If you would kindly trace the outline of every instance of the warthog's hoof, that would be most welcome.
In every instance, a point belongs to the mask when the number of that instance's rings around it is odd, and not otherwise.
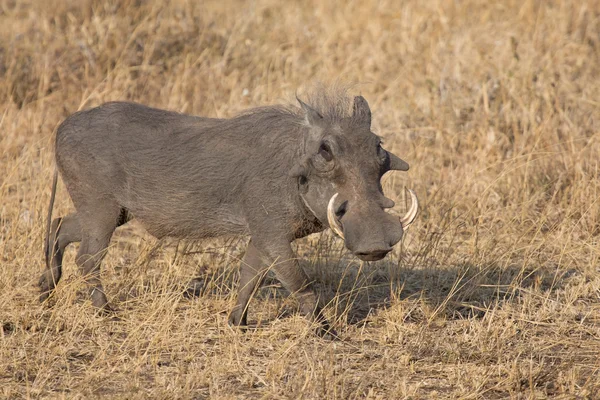
[[[96,311],[96,315],[104,317],[115,317],[115,319],[118,312],[118,309],[117,309],[109,304],[110,303],[106,303],[101,307],[96,307],[94,306]]]
[[[103,288],[100,286],[91,288],[90,295],[93,307],[96,309],[96,315],[105,317],[114,316],[118,310],[112,307],[108,301]]]
[[[51,295],[52,291],[47,290],[43,290],[40,294],[39,297],[39,301],[40,303],[44,303],[49,297]]]
[[[331,328],[328,322],[324,322],[320,323],[315,332],[317,336],[321,337],[322,339],[329,340],[339,340],[340,338],[335,330],[336,329]]]
[[[40,291],[39,299],[40,303],[45,302],[50,296],[53,292],[55,288],[55,284],[53,278],[47,276],[50,275],[45,272],[41,276],[38,282],[38,286]]]
[[[189,298],[199,297],[202,293],[204,286],[204,281],[199,278],[194,278],[188,283],[186,288],[183,293],[184,297]]]
[[[234,309],[230,314],[228,320],[228,324],[233,327],[239,328],[242,331],[246,331],[247,324],[247,320],[245,315],[239,310],[239,309],[235,308]]]

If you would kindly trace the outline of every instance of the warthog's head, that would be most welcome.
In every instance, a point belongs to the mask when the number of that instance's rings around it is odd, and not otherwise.
[[[346,247],[362,260],[373,261],[382,259],[402,237],[404,231],[412,222],[416,215],[418,206],[416,197],[411,190],[412,205],[406,216],[400,218],[384,211],[394,206],[395,202],[384,196],[380,180],[387,171],[395,170],[408,171],[409,164],[382,148],[381,139],[371,131],[371,113],[368,103],[361,95],[354,99],[352,115],[338,118],[328,118],[298,99],[305,114],[308,131],[305,141],[304,158],[299,167],[292,173],[297,176],[300,193],[305,205],[324,225],[326,220],[331,229],[344,240]]]

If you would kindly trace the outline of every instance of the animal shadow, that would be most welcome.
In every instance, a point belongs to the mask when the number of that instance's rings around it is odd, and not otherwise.
[[[573,270],[561,270],[547,266],[537,266],[524,269],[516,265],[508,267],[493,264],[481,265],[466,263],[432,267],[426,267],[386,259],[378,262],[364,263],[343,256],[301,262],[326,306],[332,310],[336,319],[355,325],[367,323],[370,316],[399,302],[405,302],[405,320],[411,322],[426,320],[434,309],[436,314],[442,314],[448,319],[482,318],[489,309],[517,300],[527,290],[555,291],[563,288],[569,277],[577,272]],[[203,273],[183,286],[183,296],[190,299],[203,296],[234,296],[237,291],[238,265],[226,264],[209,274]],[[270,271],[253,298],[276,303],[278,318],[286,318],[294,313],[294,306],[288,300],[289,294]],[[251,315],[253,306],[251,302]]]
[[[368,265],[351,267],[351,272],[347,269],[333,268],[326,280],[316,281],[320,291],[325,293],[338,318],[344,318],[348,324],[363,324],[368,322],[370,316],[379,311],[387,309],[398,301],[405,302],[405,320],[415,322],[427,319],[433,312],[442,314],[448,319],[482,318],[489,309],[517,300],[525,291],[536,290],[553,292],[562,289],[569,277],[577,272],[573,270],[560,270],[548,267],[537,267],[525,269],[517,267],[501,268],[495,265],[479,266],[468,263],[435,268],[420,268],[412,266],[404,266],[388,261],[383,261]]]

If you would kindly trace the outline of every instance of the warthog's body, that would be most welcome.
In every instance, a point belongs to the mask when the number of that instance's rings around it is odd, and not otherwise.
[[[232,119],[214,119],[189,116],[130,103],[108,103],[93,109],[76,113],[61,124],[56,135],[56,164],[76,208],[76,213],[52,221],[47,250],[48,268],[40,279],[43,300],[51,293],[60,278],[63,251],[69,243],[81,241],[77,261],[92,288],[92,303],[99,308],[108,308],[108,303],[99,279],[99,266],[114,230],[132,218],[138,219],[149,232],[159,238],[166,236],[197,239],[247,233],[251,238],[241,269],[239,301],[229,320],[235,324],[245,324],[247,303],[266,266],[272,264],[278,279],[299,298],[302,311],[309,315],[320,308],[305,274],[294,259],[290,244],[295,239],[328,227],[327,208],[329,199],[338,191],[340,198],[336,204],[337,222],[346,235],[346,245],[363,259],[381,259],[402,236],[402,225],[382,210],[394,204],[382,194],[379,179],[387,169],[408,169],[406,164],[378,147],[379,139],[370,132],[370,112],[364,98],[356,97],[353,116],[345,116],[338,105],[330,104],[318,112],[302,103],[304,110],[269,107],[252,110]]]

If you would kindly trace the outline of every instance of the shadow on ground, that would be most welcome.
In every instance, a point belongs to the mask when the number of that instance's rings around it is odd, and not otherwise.
[[[482,318],[488,310],[519,299],[527,291],[553,292],[563,288],[568,278],[577,272],[573,270],[560,270],[543,267],[538,267],[525,270],[517,267],[501,268],[490,266],[484,268],[470,264],[452,265],[445,268],[408,268],[390,264],[376,267],[372,272],[367,268],[363,269],[363,277],[354,278],[352,282],[346,277],[336,297],[346,300],[338,303],[337,312],[342,313],[346,311],[348,324],[363,324],[371,314],[390,307],[395,300],[408,301],[413,304],[423,303],[430,312],[433,310],[449,319]],[[423,307],[409,307],[405,320],[417,322],[427,317],[422,312]]]
[[[361,265],[355,262],[344,265],[342,261],[330,266],[326,261],[317,266],[305,266],[305,270],[313,277],[317,289],[338,317],[342,317],[349,324],[363,324],[372,314],[389,307],[398,300],[425,304],[429,310],[436,310],[448,319],[482,318],[488,310],[519,299],[525,291],[553,292],[563,288],[570,277],[578,272],[574,270],[566,270],[547,267],[523,268],[516,267],[502,268],[492,265],[482,267],[469,264],[451,265],[444,268],[430,268],[404,267],[392,262],[381,262]],[[230,273],[199,277],[192,280],[184,291],[186,297],[225,295],[222,288],[234,296],[237,289],[237,273]],[[264,300],[275,300],[280,304],[290,295],[273,276],[269,273],[255,297]],[[413,307],[406,315],[406,320],[416,322],[426,318],[421,307]],[[278,311],[279,318],[289,316],[293,311],[288,306]],[[215,282],[215,278],[225,281]]]

